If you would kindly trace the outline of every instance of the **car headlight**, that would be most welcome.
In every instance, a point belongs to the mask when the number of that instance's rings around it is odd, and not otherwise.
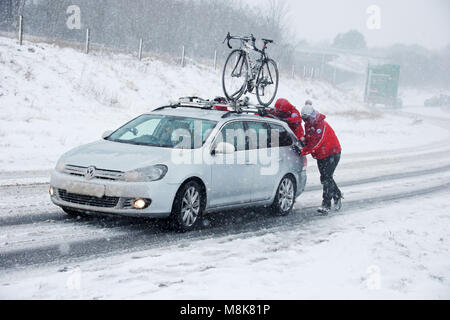
[[[161,180],[166,174],[168,170],[167,166],[158,164],[153,166],[142,168],[131,171],[126,172],[124,175],[124,180],[128,182],[147,182]]]
[[[64,161],[60,159],[57,163],[55,169],[55,170],[59,172],[63,172],[66,164],[65,161]]]

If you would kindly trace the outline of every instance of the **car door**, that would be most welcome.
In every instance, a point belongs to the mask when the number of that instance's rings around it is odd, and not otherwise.
[[[269,125],[263,121],[246,121],[246,134],[249,152],[249,161],[252,165],[250,167],[253,172],[254,180],[252,194],[252,201],[259,201],[266,200],[271,198],[274,182],[274,175],[277,175],[278,169],[278,159],[273,156],[277,156],[272,153],[270,148]]]
[[[292,172],[291,164],[298,162],[298,170],[301,171],[303,167],[301,164],[302,162],[301,158],[294,152],[292,146],[294,141],[292,135],[281,125],[270,123],[270,134],[271,138],[270,143],[270,147],[273,155],[273,159],[274,163],[278,163],[277,167],[278,171],[274,181],[278,184],[284,174],[288,171]]]
[[[212,156],[214,158],[211,167],[211,177],[212,177],[209,203],[210,207],[214,207],[232,205],[242,203],[250,202],[252,190],[254,186],[254,172],[251,165],[245,164],[248,157],[248,150],[246,150],[246,145],[245,130],[243,121],[232,121],[223,126],[221,130],[216,137],[212,147],[214,148],[218,142],[228,142],[234,145],[235,151],[233,154],[216,154]]]

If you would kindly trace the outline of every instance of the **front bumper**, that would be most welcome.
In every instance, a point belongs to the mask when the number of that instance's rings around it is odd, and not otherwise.
[[[58,172],[54,170],[51,175],[50,186],[54,188],[54,193],[51,197],[52,202],[56,205],[77,210],[91,212],[100,212],[128,216],[159,218],[169,217],[171,211],[174,198],[179,186],[178,184],[171,184],[163,182],[164,180],[149,182],[128,182],[99,179],[86,180],[84,177],[76,176]],[[144,209],[135,209],[130,204],[137,198],[151,199],[150,205]]]

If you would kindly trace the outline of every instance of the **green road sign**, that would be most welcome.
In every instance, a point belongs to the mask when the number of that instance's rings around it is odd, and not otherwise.
[[[367,74],[364,101],[369,104],[382,104],[395,106],[399,106],[399,100],[397,99],[400,70],[400,66],[391,64],[377,65],[370,65],[369,63]]]

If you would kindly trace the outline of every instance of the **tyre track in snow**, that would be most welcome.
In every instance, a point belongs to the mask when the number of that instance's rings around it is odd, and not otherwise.
[[[135,252],[168,245],[177,245],[182,248],[192,242],[213,237],[246,234],[250,237],[256,233],[267,232],[274,228],[292,228],[312,219],[316,218],[316,207],[304,207],[300,209],[296,208],[291,216],[284,217],[274,217],[269,213],[263,210],[248,213],[238,212],[221,213],[210,217],[210,225],[200,230],[182,234],[175,233],[165,230],[160,222],[151,223],[134,220],[130,220],[119,228],[125,232],[119,235],[113,236],[106,234],[102,237],[92,239],[76,240],[71,236],[72,240],[64,243],[30,247],[14,250],[0,252],[0,269],[19,268],[34,265],[61,263],[68,264],[93,257],[114,255]],[[378,203],[400,200],[450,189],[450,178],[446,178],[440,184],[385,195],[364,197],[360,199],[345,201],[345,208],[343,215],[356,209],[367,208]],[[419,175],[426,181],[427,176]],[[97,223],[94,218],[93,224]]]

